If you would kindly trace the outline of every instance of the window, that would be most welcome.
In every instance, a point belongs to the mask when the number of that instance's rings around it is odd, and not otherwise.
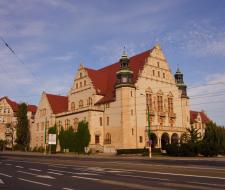
[[[158,71],[158,77],[160,77],[160,71]]]
[[[165,73],[163,73],[163,77],[165,80]]]
[[[109,117],[107,117],[107,125],[109,125]]]
[[[146,98],[147,110],[149,110],[149,112],[152,108],[152,93],[151,95],[148,91],[148,93],[146,93]]]
[[[76,132],[77,130],[79,121],[78,118],[75,118],[73,121],[73,127]]]
[[[100,117],[99,120],[100,126],[102,126],[102,117]]]
[[[80,78],[82,78],[82,73],[80,73]]]
[[[155,70],[152,71],[153,76],[155,76]]]
[[[95,135],[95,144],[99,144],[100,143],[100,139],[99,135]]]
[[[139,142],[142,143],[143,141],[143,137],[141,136],[139,136]]]
[[[131,114],[133,117],[133,109],[131,109]]]
[[[80,82],[80,89],[82,86],[82,82]]]
[[[65,121],[65,127],[67,130],[70,125],[70,121],[71,120],[67,119]]]
[[[73,101],[71,104],[71,110],[74,111],[75,109],[75,103]]]
[[[160,67],[160,65],[158,61],[157,63],[157,67]]]
[[[163,111],[163,102],[162,95],[158,95],[157,98],[158,107],[158,111],[161,112]]]
[[[109,108],[110,106],[110,104],[108,102],[106,105],[106,108]]]
[[[107,133],[105,139],[105,144],[111,144],[111,134],[109,133]]]
[[[133,93],[134,92],[130,91],[131,97],[133,97]]]
[[[169,113],[173,113],[173,99],[174,98],[170,97],[168,99],[168,111]]]
[[[86,86],[86,80],[84,80],[84,86]]]
[[[132,135],[134,135],[134,129],[132,127]]]
[[[76,89],[78,89],[78,83],[76,83]]]
[[[92,99],[93,98],[89,97],[87,103],[88,106],[92,105]]]
[[[79,103],[79,108],[82,108],[83,106],[83,100],[80,100]]]

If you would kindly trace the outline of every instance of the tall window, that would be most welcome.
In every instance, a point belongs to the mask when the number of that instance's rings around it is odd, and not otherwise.
[[[157,97],[158,109],[159,112],[163,112],[163,100],[162,95],[158,95]]]
[[[73,101],[71,104],[71,110],[74,111],[75,109],[75,103]]]
[[[93,98],[89,97],[87,103],[88,106],[91,106],[92,104],[92,99]]]
[[[82,108],[83,106],[83,100],[80,100],[79,103],[79,108]]]
[[[67,119],[65,121],[65,127],[67,130],[70,125],[70,121],[71,120]]]
[[[174,98],[170,97],[168,99],[168,111],[169,113],[173,113],[173,99]]]
[[[107,117],[107,125],[109,125],[109,117]]]
[[[86,86],[86,80],[84,80],[84,86]]]
[[[105,140],[105,144],[111,144],[111,135],[112,134],[108,133],[107,132]]]
[[[82,82],[80,82],[80,89],[82,86]]]
[[[102,122],[102,117],[100,117],[99,120],[100,126],[102,126],[103,120]]]
[[[146,99],[147,109],[150,111],[151,110],[153,105],[152,104],[152,94],[148,93],[146,93]]]
[[[73,127],[76,132],[77,130],[79,121],[78,118],[75,118],[73,121]]]

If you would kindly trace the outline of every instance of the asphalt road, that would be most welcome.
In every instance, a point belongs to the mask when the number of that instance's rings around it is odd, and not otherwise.
[[[225,161],[193,160],[180,160],[154,159],[150,160],[144,159],[143,160],[112,158],[113,159],[95,158],[73,158],[69,157],[45,156],[0,155],[0,190],[4,189],[21,190],[59,189],[70,190],[100,190],[104,189],[109,190],[141,189],[139,190],[162,189],[225,189]]]

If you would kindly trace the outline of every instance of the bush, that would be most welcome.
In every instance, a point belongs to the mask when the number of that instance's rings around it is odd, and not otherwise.
[[[179,145],[174,143],[175,144],[167,144],[166,147],[166,151],[168,155],[175,156],[179,156]]]
[[[167,144],[166,147],[166,151],[168,155],[173,156],[181,156],[190,157],[197,156],[199,153],[199,144],[195,143],[184,143],[180,144]]]
[[[117,155],[130,154],[141,154],[145,156],[146,154],[146,156],[149,155],[149,149],[145,148],[143,149],[117,149]]]
[[[25,146],[21,144],[15,144],[13,148],[15,150],[20,151],[24,151],[25,150]]]

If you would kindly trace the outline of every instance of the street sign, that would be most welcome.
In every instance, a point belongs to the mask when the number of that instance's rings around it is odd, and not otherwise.
[[[49,134],[49,137],[48,144],[51,144],[56,145],[56,134]]]

